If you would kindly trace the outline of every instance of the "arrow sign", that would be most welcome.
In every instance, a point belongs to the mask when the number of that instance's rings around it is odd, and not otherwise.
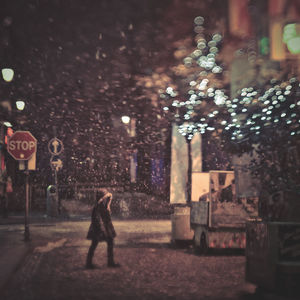
[[[64,148],[63,149],[63,145],[62,141],[57,138],[54,138],[49,141],[48,146],[49,152],[53,155],[57,155],[61,154]]]
[[[57,171],[61,169],[63,167],[63,163],[61,159],[58,157],[52,157],[50,161],[50,164],[52,168],[53,169]]]

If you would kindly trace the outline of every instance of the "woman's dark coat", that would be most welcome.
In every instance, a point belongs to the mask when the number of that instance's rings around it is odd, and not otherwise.
[[[110,211],[108,210],[103,202],[100,202],[95,205],[92,212],[91,222],[87,236],[87,239],[92,240],[97,240],[98,242],[103,241],[107,241],[108,239],[112,239],[116,237],[116,233],[113,225],[111,219]]]

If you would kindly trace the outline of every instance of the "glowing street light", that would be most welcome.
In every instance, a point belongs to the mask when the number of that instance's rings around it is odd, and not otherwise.
[[[122,116],[121,119],[124,124],[129,124],[130,122],[130,117],[128,116]]]
[[[3,68],[2,71],[2,75],[3,79],[7,82],[11,82],[12,81],[14,76],[14,72],[13,69],[9,68]]]
[[[16,102],[16,106],[18,110],[22,111],[25,107],[25,102],[21,100],[17,101]]]
[[[3,124],[7,127],[11,128],[12,126],[12,124],[8,121],[4,121]]]

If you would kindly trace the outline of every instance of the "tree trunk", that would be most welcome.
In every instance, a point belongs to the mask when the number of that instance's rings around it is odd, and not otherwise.
[[[186,186],[187,192],[187,202],[188,204],[191,203],[191,193],[192,175],[192,161],[191,144],[191,140],[187,140],[188,148],[188,167],[187,182]]]

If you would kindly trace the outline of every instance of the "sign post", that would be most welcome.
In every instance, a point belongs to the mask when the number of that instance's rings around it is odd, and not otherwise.
[[[30,192],[29,181],[29,169],[34,170],[35,168],[35,161],[37,146],[37,141],[33,135],[28,131],[16,131],[8,140],[8,144],[7,151],[14,159],[19,161],[20,165],[24,165],[24,161],[28,161],[28,166],[25,171],[26,177],[26,182],[25,217],[25,224],[24,241],[30,241],[29,220],[29,199],[30,195],[29,190]],[[34,159],[34,168],[32,163],[31,162],[29,167],[29,160],[33,161],[31,160]]]
[[[62,153],[64,149],[63,142],[59,139],[55,137],[51,139],[48,143],[48,149],[50,153],[52,156],[50,160],[50,165],[51,167],[54,171],[54,176],[56,189],[57,191],[56,196],[56,200],[58,207],[58,211],[60,215],[61,209],[61,204],[58,193],[58,183],[57,172],[62,168],[63,164],[62,160],[60,159],[58,155]]]

